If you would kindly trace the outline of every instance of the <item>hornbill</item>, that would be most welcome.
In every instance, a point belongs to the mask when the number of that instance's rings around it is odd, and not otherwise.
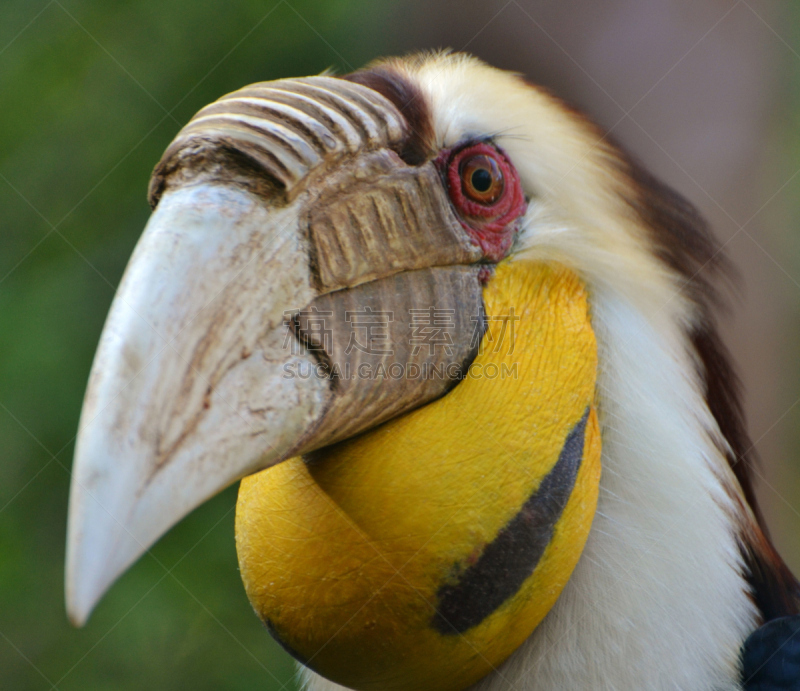
[[[715,326],[720,250],[692,206],[644,170],[588,120],[542,89],[465,54],[433,53],[382,61],[343,77],[325,75],[252,84],[205,107],[181,130],[156,167],[148,190],[153,213],[114,299],[91,372],[80,424],[70,501],[66,587],[68,614],[80,626],[110,584],[178,519],[239,478],[235,541],[247,596],[271,634],[302,663],[308,688],[376,691],[529,689],[710,690],[800,688],[799,587],[762,528],[748,473],[751,445],[745,432],[734,373]]]

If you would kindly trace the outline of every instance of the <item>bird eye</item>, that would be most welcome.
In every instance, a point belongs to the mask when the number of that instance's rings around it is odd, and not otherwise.
[[[487,155],[480,154],[464,159],[460,164],[460,174],[462,190],[466,197],[481,204],[493,204],[502,196],[505,186],[505,182],[503,174],[495,159]]]
[[[472,238],[483,249],[484,257],[492,261],[498,261],[504,257],[511,245],[518,228],[518,220],[526,212],[527,204],[518,172],[504,151],[489,141],[471,141],[454,148],[442,150],[434,162],[441,175],[452,204],[462,226]]]
[[[459,148],[442,151],[435,162],[445,180],[452,202],[466,223],[471,226],[493,226],[492,230],[500,230],[524,212],[525,202],[518,173],[504,152],[489,142],[479,142],[465,145]]]

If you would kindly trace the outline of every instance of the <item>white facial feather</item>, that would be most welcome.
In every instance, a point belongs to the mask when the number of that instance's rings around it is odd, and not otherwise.
[[[697,318],[693,305],[681,291],[683,280],[655,256],[646,233],[624,198],[626,191],[612,154],[592,128],[542,91],[468,57],[434,56],[407,63],[407,73],[421,88],[431,107],[437,146],[451,146],[467,137],[491,134],[514,162],[531,202],[513,257],[519,261],[559,261],[578,271],[588,286],[599,350],[598,396],[603,442],[599,506],[583,556],[558,602],[529,639],[500,668],[473,687],[473,691],[564,691],[615,690],[732,691],[739,688],[738,654],[743,640],[756,625],[758,615],[749,595],[736,535],[740,509],[725,490],[736,485],[728,465],[712,438],[721,436],[703,396],[684,328]],[[335,691],[343,688],[306,672],[310,691]]]

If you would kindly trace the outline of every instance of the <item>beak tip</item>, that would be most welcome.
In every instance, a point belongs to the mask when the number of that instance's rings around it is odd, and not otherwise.
[[[97,500],[77,481],[71,495],[66,556],[65,591],[66,612],[71,624],[77,627],[84,626],[98,602],[123,570],[119,565],[120,545],[125,546],[118,529],[119,519],[101,506]]]
[[[75,602],[70,600],[69,596],[67,596],[67,604],[66,608],[68,620],[73,627],[78,628],[82,628],[87,622],[91,611],[81,607]]]
[[[83,627],[87,622],[100,596],[92,589],[86,587],[80,588],[81,582],[75,575],[75,569],[68,566],[65,582],[65,600],[67,617],[72,625],[77,628]]]
[[[138,553],[132,553],[130,559],[121,564],[117,559],[103,558],[111,555],[104,550],[86,551],[87,541],[68,544],[65,580],[65,597],[66,613],[71,624],[79,628],[84,626],[97,605],[104,595]]]
[[[65,577],[65,595],[66,613],[71,624],[78,628],[83,627],[100,598],[107,588],[103,587],[98,581],[98,574],[92,573],[91,564],[84,560],[74,544],[69,543],[67,554],[67,565]]]

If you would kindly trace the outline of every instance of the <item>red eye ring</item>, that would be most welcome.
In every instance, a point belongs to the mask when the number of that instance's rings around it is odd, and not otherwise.
[[[481,247],[487,259],[498,261],[504,257],[510,247],[517,227],[516,221],[525,212],[527,205],[518,173],[504,151],[487,142],[477,142],[441,152],[435,162],[446,183],[451,200],[460,217],[461,224]]]

